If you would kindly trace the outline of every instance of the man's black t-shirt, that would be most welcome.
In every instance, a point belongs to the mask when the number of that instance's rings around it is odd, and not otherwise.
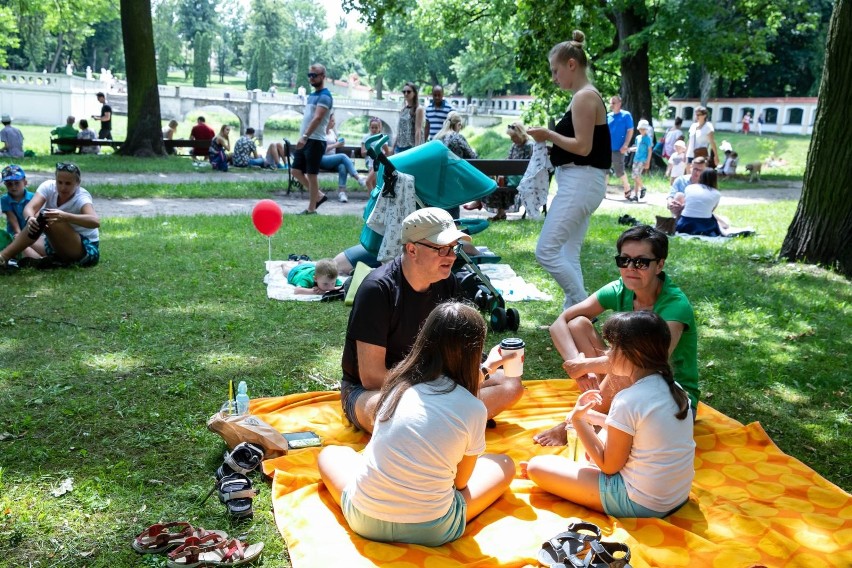
[[[385,366],[389,369],[402,360],[409,352],[423,323],[436,305],[448,300],[462,298],[456,277],[452,274],[446,279],[432,284],[428,290],[421,293],[413,290],[403,275],[401,256],[376,269],[364,279],[357,292],[349,319],[342,359],[343,380],[361,385],[358,367],[356,340],[386,348]]]
[[[106,115],[106,113],[110,113],[110,120],[101,120],[101,130],[111,130],[111,125],[112,111],[111,106],[107,104],[103,104],[102,107],[100,116],[102,117]]]

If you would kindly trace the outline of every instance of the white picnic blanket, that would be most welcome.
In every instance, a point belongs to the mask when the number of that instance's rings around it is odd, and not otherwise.
[[[479,268],[489,279],[494,288],[497,290],[506,302],[533,301],[548,301],[552,300],[552,296],[539,290],[535,285],[527,282],[521,277],[517,275],[513,269],[507,264],[480,264]]]
[[[285,301],[289,300],[300,301],[319,301],[322,297],[321,295],[305,294],[295,294],[295,287],[287,282],[287,274],[284,269],[285,261],[265,261],[266,269],[267,273],[264,277],[264,282],[267,286],[267,295],[269,299],[272,299]]]

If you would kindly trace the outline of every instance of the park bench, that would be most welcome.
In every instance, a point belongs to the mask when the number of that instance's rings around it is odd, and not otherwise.
[[[488,159],[469,159],[468,162],[486,175],[495,177],[502,176],[524,175],[530,160]],[[288,195],[294,190],[304,191],[304,189],[298,181],[294,178],[290,172],[292,151],[291,144],[286,138],[284,142],[286,160],[288,168],[288,184],[287,193]],[[345,146],[337,149],[337,153],[344,153],[348,155],[353,159],[362,157],[360,144],[359,146]],[[368,170],[362,169],[358,169],[359,172],[365,172]]]
[[[200,155],[206,156],[211,144],[211,140],[171,139],[173,140],[164,139],[164,145],[167,150],[174,150],[178,148],[189,148],[202,151]],[[184,154],[188,156],[192,154]]]
[[[59,154],[58,146],[73,146],[76,154],[83,147],[97,146],[101,147],[106,146],[118,149],[125,142],[105,139],[97,139],[93,140],[72,138],[51,138],[50,142],[51,146],[51,154]],[[172,140],[164,139],[163,142],[166,149],[171,150],[178,148],[190,148],[203,151],[201,155],[206,155],[211,143],[211,140],[196,140],[182,139]]]
[[[78,153],[84,147],[96,146],[101,147],[105,146],[110,147],[116,150],[123,144],[123,141],[117,141],[106,139],[97,139],[93,140],[73,138],[50,138],[51,154],[60,154],[58,146],[71,146],[75,149],[73,153]]]

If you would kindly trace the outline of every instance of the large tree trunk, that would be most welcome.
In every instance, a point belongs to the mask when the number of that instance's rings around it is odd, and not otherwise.
[[[847,277],[852,277],[852,184],[852,147],[848,140],[848,126],[852,121],[852,67],[849,63],[849,55],[852,51],[852,0],[839,0],[835,6],[828,33],[825,62],[819,93],[818,109],[809,151],[801,200],[780,252],[781,257],[791,260],[800,260],[835,268]]]
[[[165,155],[162,134],[160,105],[157,78],[150,0],[121,0],[121,18],[126,66],[128,97],[128,132],[126,140],[121,149],[122,155],[146,156]]]
[[[48,70],[48,72],[52,74],[55,73],[63,50],[64,44],[64,34],[59,32],[57,39],[57,44],[51,64]]]
[[[639,11],[645,9],[636,3],[631,3],[622,10],[614,12],[615,25],[619,39],[619,48],[621,52],[620,66],[622,78],[621,93],[624,108],[632,114],[635,123],[644,118],[653,124],[653,108],[649,80],[650,68],[647,42],[637,43],[641,40],[630,37],[643,31],[649,24],[646,15]]]
[[[708,103],[710,93],[715,79],[713,75],[707,70],[706,66],[702,65],[701,69],[700,90],[700,104],[706,108]],[[708,116],[708,120],[712,119]]]

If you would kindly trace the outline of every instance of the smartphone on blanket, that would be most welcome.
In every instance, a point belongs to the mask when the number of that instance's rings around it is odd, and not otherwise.
[[[311,431],[305,431],[303,432],[298,432],[284,433],[283,436],[287,440],[289,449],[298,449],[310,447],[318,447],[322,445],[321,441],[318,435]]]

